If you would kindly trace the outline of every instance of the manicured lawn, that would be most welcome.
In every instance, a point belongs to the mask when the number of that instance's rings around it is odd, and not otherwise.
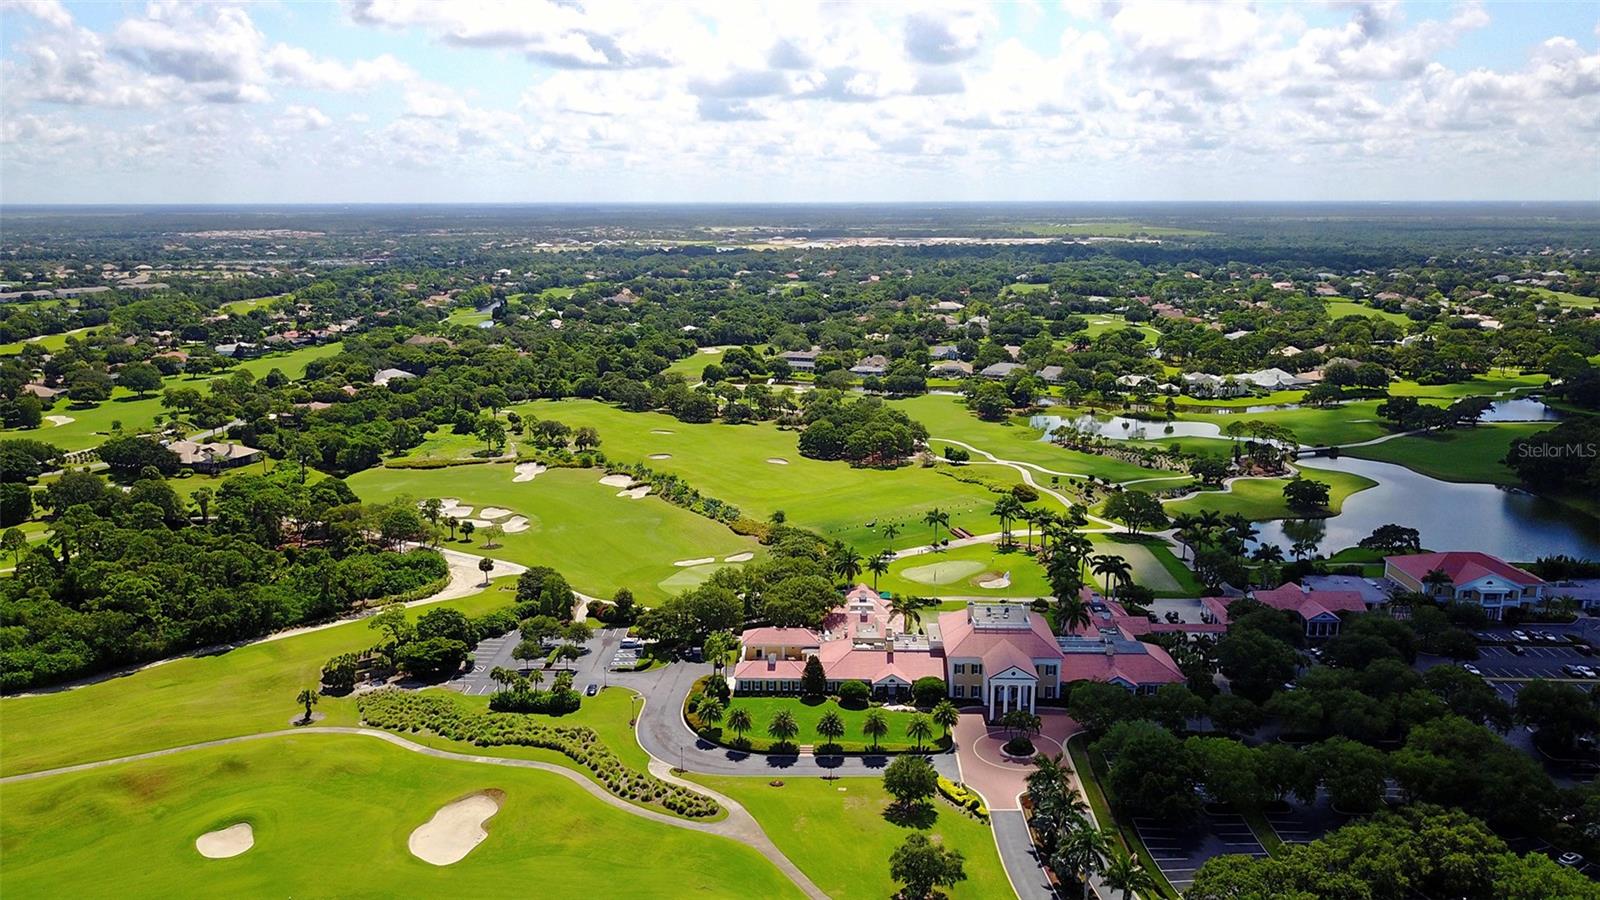
[[[1352,315],[1373,318],[1382,318],[1403,326],[1410,323],[1410,319],[1403,314],[1386,311],[1365,304],[1358,301],[1342,300],[1330,300],[1325,304],[1329,319],[1337,319]]]
[[[723,525],[651,496],[636,500],[617,496],[619,489],[598,483],[603,474],[599,469],[552,469],[527,482],[513,482],[514,470],[509,462],[434,469],[369,469],[347,479],[350,486],[363,500],[454,498],[473,509],[472,517],[480,517],[484,507],[497,506],[529,519],[529,530],[504,535],[498,547],[486,550],[481,530],[473,536],[471,551],[527,565],[547,565],[560,570],[576,590],[595,596],[611,597],[619,587],[629,587],[641,602],[656,602],[683,587],[662,585],[682,573],[674,562],[762,552],[755,540],[737,535]],[[446,545],[469,549],[460,543]]]
[[[1253,520],[1262,520],[1293,517],[1305,517],[1305,513],[1291,510],[1283,499],[1282,490],[1288,479],[1252,479],[1234,482],[1230,493],[1207,492],[1190,499],[1166,504],[1166,511],[1171,517],[1185,512],[1193,514],[1205,509],[1213,509],[1225,515],[1238,512]],[[1311,474],[1313,479],[1330,485],[1330,504],[1327,515],[1336,515],[1342,507],[1343,499],[1353,493],[1374,486],[1375,482],[1357,475],[1326,470],[1319,470]]]
[[[691,383],[701,382],[704,368],[711,364],[720,364],[728,348],[724,347],[698,348],[695,353],[671,363],[665,372],[682,375]]]
[[[1540,295],[1542,299],[1557,300],[1564,306],[1584,308],[1589,308],[1600,306],[1600,298],[1584,296],[1564,291],[1558,291],[1545,288],[1532,288],[1533,293]]]
[[[46,424],[35,430],[0,429],[0,437],[31,437],[47,441],[68,450],[83,450],[99,445],[112,429],[113,423],[120,423],[123,431],[133,434],[151,429],[158,417],[164,417],[167,411],[162,407],[159,390],[142,398],[120,387],[114,389],[110,400],[83,409],[61,398],[45,415],[69,416],[74,421],[60,425]],[[310,360],[336,355],[343,347],[336,343],[298,349],[289,353],[243,361],[235,367],[260,378],[276,367],[292,378],[302,377]],[[204,385],[225,374],[200,377],[174,376],[163,379],[163,387],[186,386],[204,390]]]
[[[592,400],[525,403],[515,410],[524,417],[553,418],[571,426],[593,425],[603,438],[601,448],[611,460],[644,463],[655,470],[677,474],[705,494],[737,505],[747,517],[762,519],[781,509],[789,522],[854,545],[864,556],[883,548],[882,528],[893,522],[901,529],[893,545],[904,547],[929,543],[931,530],[922,517],[936,506],[950,515],[950,524],[976,534],[998,531],[998,522],[989,514],[997,497],[981,486],[963,483],[912,464],[891,470],[854,468],[843,462],[810,460],[799,455],[796,432],[771,425],[686,424],[659,413],[632,413]],[[648,459],[664,452],[669,459]],[[768,459],[783,459],[787,464],[770,463]]]
[[[471,307],[462,307],[452,310],[445,320],[447,324],[471,327],[477,327],[492,319],[492,313],[479,311]]]
[[[1232,398],[1197,398],[1186,395],[1174,396],[1175,404],[1180,410],[1186,406],[1197,407],[1240,408],[1297,403],[1304,399],[1305,391],[1299,390],[1271,391],[1263,395]],[[1158,405],[1164,403],[1164,398],[1155,398]]]
[[[317,686],[322,665],[334,655],[366,649],[377,641],[367,622],[357,621],[315,632],[257,644],[214,655],[180,658],[133,674],[68,691],[0,699],[0,773],[8,775],[145,752],[149,750],[284,728],[299,709],[293,699],[301,688]],[[505,580],[491,590],[464,598],[410,609],[411,618],[438,607],[453,607],[473,616],[511,604],[515,581]],[[357,716],[353,699],[323,697],[317,708],[325,725],[355,725]]]
[[[1097,534],[1090,536],[1096,555],[1122,556],[1132,567],[1132,580],[1135,584],[1150,588],[1160,595],[1197,596],[1201,588],[1192,573],[1179,562],[1168,547],[1158,542],[1145,542],[1117,540],[1115,535]],[[1091,569],[1086,567],[1086,577],[1090,583],[1101,585],[1098,590],[1104,589],[1104,578],[1093,574]]]
[[[472,434],[456,434],[450,426],[439,428],[428,434],[421,444],[407,452],[404,456],[386,459],[385,463],[421,460],[465,460],[477,458],[477,454],[484,453],[489,449],[482,440]]]
[[[844,721],[846,732],[838,743],[845,752],[860,752],[873,750],[873,742],[861,732],[866,710],[845,708],[830,698],[814,705],[795,697],[781,696],[749,696],[735,695],[727,709],[748,709],[755,727],[745,735],[753,750],[764,751],[774,742],[766,733],[766,727],[779,710],[787,710],[793,715],[799,727],[799,732],[792,742],[797,745],[816,745],[822,743],[816,732],[816,724],[827,711],[837,712]],[[883,710],[889,730],[878,743],[878,749],[892,751],[913,749],[916,743],[906,735],[906,728],[914,713]],[[922,745],[927,750],[944,739],[942,730],[930,722],[932,737]],[[725,728],[725,717],[723,733],[724,743],[732,743],[736,736]]]
[[[1541,373],[1495,375],[1479,375],[1465,381],[1445,384],[1426,385],[1413,381],[1395,381],[1389,387],[1389,393],[1394,396],[1410,396],[1451,400],[1473,396],[1488,396],[1513,391],[1525,391],[1540,387],[1547,383],[1548,376]]]
[[[1256,413],[1211,413],[1185,412],[1179,414],[1179,420],[1209,422],[1224,430],[1231,422],[1262,421],[1290,428],[1300,443],[1313,445],[1340,444],[1366,440],[1387,434],[1390,430],[1378,417],[1376,410],[1380,400],[1351,401],[1327,408],[1304,408],[1273,410]]]
[[[1519,482],[1514,472],[1502,462],[1513,441],[1552,428],[1555,422],[1532,423],[1485,423],[1474,427],[1398,438],[1379,444],[1343,450],[1350,456],[1399,464],[1425,475],[1446,481],[1489,483],[1511,485]]]
[[[552,773],[429,758],[367,737],[307,734],[210,749],[7,786],[1,817],[8,897],[343,896],[501,896],[513,885],[534,885],[545,896],[729,897],[797,897],[800,893],[778,870],[754,851],[730,840],[649,821],[603,804]],[[490,788],[505,793],[499,812],[486,823],[488,837],[460,862],[438,868],[414,857],[407,849],[408,836],[443,805]],[[193,847],[199,834],[243,821],[253,825],[254,847],[232,859],[206,860]]]
[[[54,353],[64,349],[68,338],[72,337],[81,339],[89,336],[102,326],[91,326],[60,333],[44,335],[29,339],[0,345],[0,355],[12,355],[20,353],[26,344],[35,344],[49,352]]]
[[[1030,598],[1050,596],[1051,592],[1045,571],[1031,555],[1022,552],[1021,547],[1026,538],[1026,529],[1014,527],[1018,549],[1003,553],[997,544],[977,544],[938,552],[905,557],[891,563],[890,572],[880,579],[880,589],[897,595],[1011,598]],[[1003,575],[1009,575],[1009,584],[1005,587],[985,588],[979,583],[995,580]],[[1036,547],[1039,539],[1037,532],[1034,537]],[[870,572],[864,579],[870,581]]]
[[[239,300],[222,304],[220,309],[232,315],[243,314],[262,307],[289,296],[288,294],[278,294],[263,297]]]
[[[963,853],[966,879],[946,892],[954,900],[1009,897],[1013,894],[988,824],[962,813],[939,797],[928,807],[936,813],[923,829],[893,823],[884,814],[892,799],[883,790],[881,779],[849,778],[830,781],[819,778],[785,779],[782,787],[772,787],[764,779],[693,776],[695,780],[742,803],[779,847],[823,891],[837,900],[876,900],[892,896],[899,887],[889,876],[889,857],[908,835],[920,830],[935,842]]]
[[[1181,474],[1150,469],[1107,457],[1070,450],[1043,440],[1043,431],[1028,426],[1025,418],[1005,423],[986,422],[971,414],[959,398],[941,395],[927,395],[891,403],[926,426],[932,438],[948,438],[970,444],[1003,459],[1032,463],[1053,471],[1078,476],[1092,476],[1117,481]],[[1035,480],[1048,485],[1051,476],[1035,473]],[[935,451],[942,453],[944,444],[937,440],[931,440]],[[983,459],[974,453],[975,462]]]

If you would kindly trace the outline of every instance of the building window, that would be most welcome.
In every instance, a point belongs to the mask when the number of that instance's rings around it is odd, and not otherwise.
[[[954,689],[954,696],[957,698],[963,698],[965,695],[965,685],[956,685]]]
[[[966,667],[964,663],[954,663],[954,674],[960,675],[961,674],[965,674],[965,669]]]
[[[973,663],[972,666],[972,674],[977,675],[982,675],[983,671],[981,663]]]

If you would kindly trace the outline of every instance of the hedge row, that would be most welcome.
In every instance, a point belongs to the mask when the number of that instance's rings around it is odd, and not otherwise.
[[[488,746],[518,745],[556,750],[589,770],[614,795],[632,802],[658,805],[685,818],[703,818],[717,815],[721,807],[714,801],[688,789],[627,767],[590,727],[579,726],[557,726],[545,724],[518,713],[479,713],[463,710],[450,698],[385,688],[362,696],[357,703],[362,720],[371,726],[405,732],[428,731],[453,740]]]
[[[938,779],[938,787],[940,792],[945,798],[959,807],[965,809],[984,821],[989,820],[989,812],[978,794],[963,785],[959,785],[941,775]]]

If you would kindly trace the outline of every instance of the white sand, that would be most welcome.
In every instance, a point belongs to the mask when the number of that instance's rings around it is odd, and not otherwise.
[[[53,426],[63,426],[76,421],[74,417],[63,415],[50,415],[43,418]]]
[[[765,459],[766,463],[777,465],[789,465],[788,459],[775,457]]]
[[[652,460],[665,460],[671,458],[671,454],[667,453],[658,453],[652,454],[647,457]]]
[[[480,518],[471,518],[464,520],[471,523],[475,528],[480,529],[488,528],[496,523]]]
[[[486,519],[498,519],[503,518],[512,514],[512,510],[496,507],[488,507],[481,510],[479,515]]]
[[[516,474],[512,480],[514,482],[524,482],[531,481],[538,475],[546,471],[546,467],[542,464],[530,462],[519,464],[513,468]]]
[[[649,494],[651,490],[650,486],[645,485],[639,487],[627,489],[618,492],[617,496],[635,500],[643,498]]]
[[[205,858],[222,859],[237,856],[251,849],[254,843],[252,826],[247,823],[238,823],[227,827],[201,835],[195,841],[196,850]]]
[[[731,555],[724,558],[724,562],[744,562],[753,559],[753,552],[743,552],[737,554]]]
[[[413,855],[436,866],[444,866],[460,861],[489,836],[482,824],[498,812],[501,804],[499,792],[481,792],[446,805],[438,810],[430,820],[413,831],[408,840],[408,848]]]
[[[1010,573],[1005,573],[1000,577],[978,582],[978,586],[985,589],[1003,589],[1009,587],[1011,583]]]
[[[651,434],[660,435],[670,435],[674,433],[674,432],[670,430],[660,429],[654,429],[650,431]]]
[[[518,515],[507,520],[503,525],[505,532],[509,534],[524,532],[529,530],[530,522],[526,517]]]
[[[681,567],[689,567],[717,562],[715,557],[697,558],[696,559],[682,560],[674,562],[674,566]]]
[[[723,352],[722,348],[712,347],[708,347],[704,348],[701,348],[699,352],[703,354],[714,355]]]
[[[442,498],[441,502],[440,516],[453,517],[460,519],[472,515],[474,507],[469,506],[463,506],[458,498]]]
[[[620,474],[603,476],[599,481],[600,484],[611,487],[626,488],[633,484],[633,480],[631,476]]]

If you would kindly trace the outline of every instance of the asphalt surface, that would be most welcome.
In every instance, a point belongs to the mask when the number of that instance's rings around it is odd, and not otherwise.
[[[1181,828],[1148,818],[1136,817],[1133,821],[1140,838],[1161,870],[1173,887],[1181,891],[1190,886],[1198,869],[1209,859],[1226,854],[1241,854],[1259,858],[1268,855],[1242,816],[1234,813],[1205,812],[1192,827]]]
[[[445,685],[471,695],[489,695],[498,688],[488,674],[497,666],[521,672],[531,668],[530,664],[513,658],[511,654],[521,641],[520,632],[514,631],[506,635],[484,639],[474,650],[474,665],[472,669],[448,681]],[[591,682],[605,687],[617,675],[606,670],[611,658],[626,633],[625,629],[609,628],[596,630],[590,640],[583,645],[584,652],[580,659],[545,670],[546,684],[559,672],[569,670],[574,673],[574,689],[582,693]]]
[[[991,825],[1003,865],[1020,900],[1052,900],[1056,897],[1043,870],[1037,851],[1032,842],[1024,815],[1020,810],[998,810],[991,813]]]

